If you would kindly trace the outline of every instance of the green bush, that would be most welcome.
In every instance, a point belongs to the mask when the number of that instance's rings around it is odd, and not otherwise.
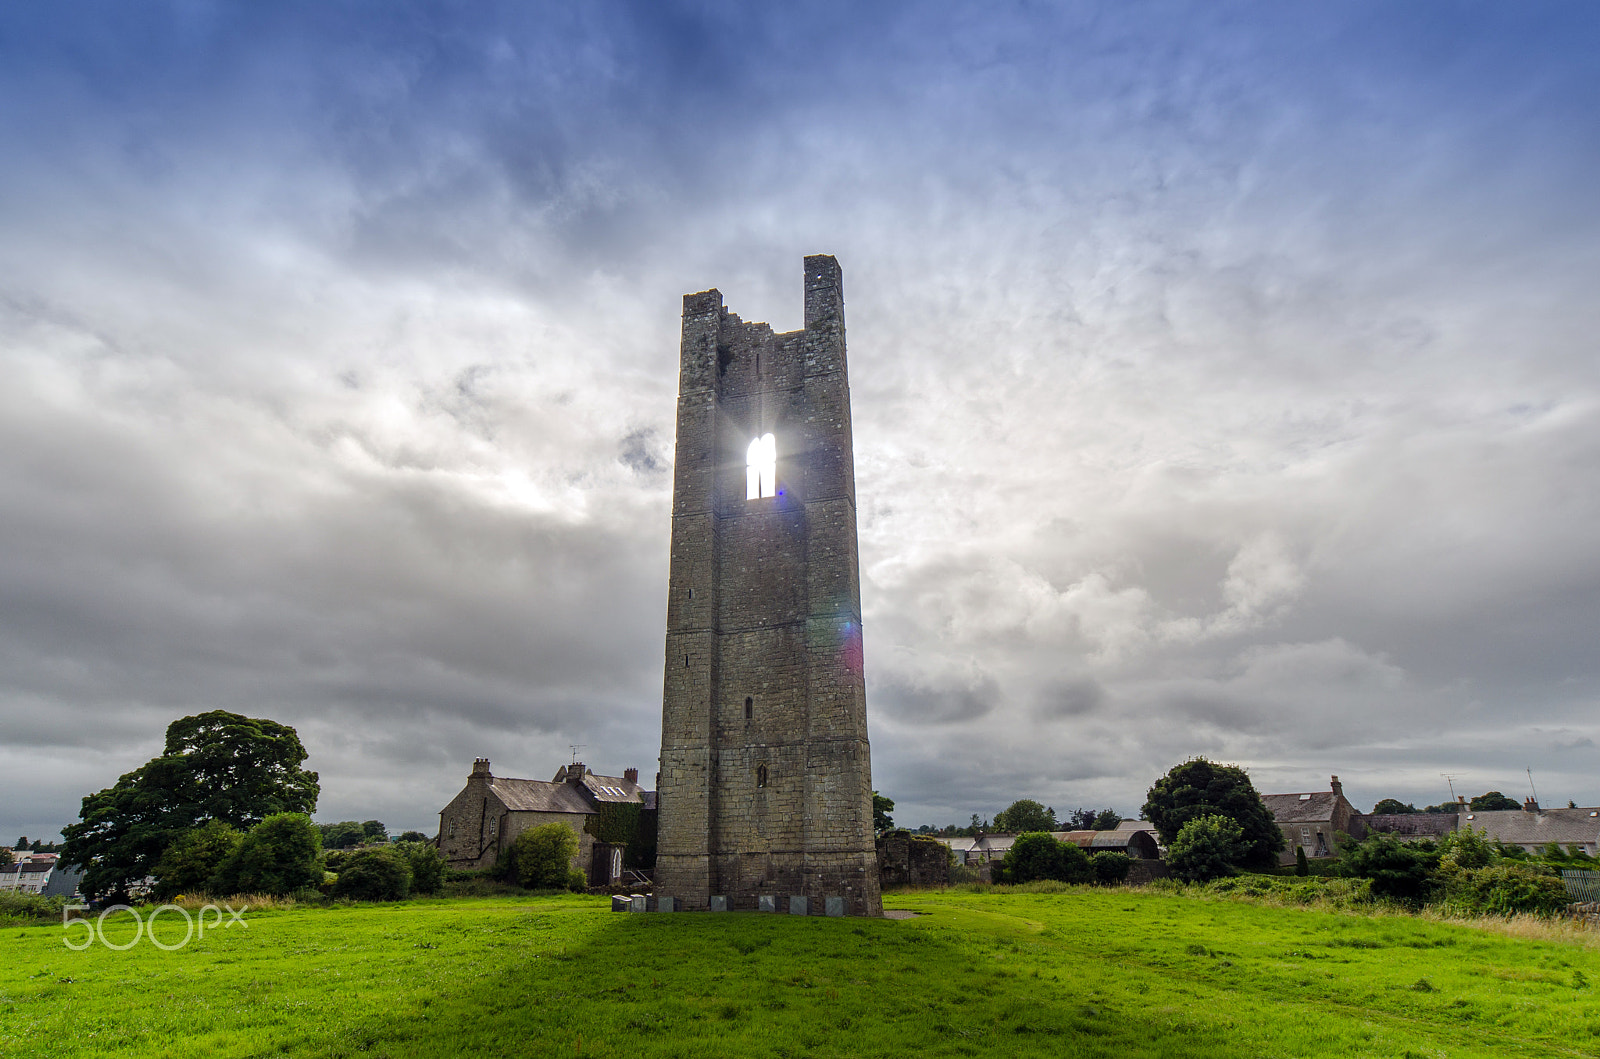
[[[60,897],[46,897],[38,894],[0,890],[0,926],[12,926],[27,925],[40,922],[61,923],[65,899]]]
[[[316,887],[322,880],[321,833],[306,814],[278,813],[267,817],[243,836],[237,849],[222,863],[217,872],[207,883],[208,892],[215,894],[256,893],[284,895],[305,887]]]
[[[1205,882],[1235,873],[1239,864],[1252,854],[1252,844],[1246,837],[1243,829],[1230,817],[1214,814],[1195,818],[1182,825],[1169,847],[1167,863],[1174,877],[1185,881]]]
[[[1347,844],[1341,852],[1338,861],[1342,875],[1371,880],[1372,895],[1417,907],[1433,896],[1439,885],[1435,875],[1441,859],[1437,852],[1415,844],[1404,842],[1387,833],[1372,834],[1360,842]]]
[[[1562,911],[1571,900],[1561,879],[1550,869],[1509,861],[1503,861],[1474,870],[1456,873],[1449,878],[1447,906],[1452,910],[1483,914],[1511,915],[1516,913],[1551,914]]]
[[[1100,885],[1118,885],[1126,881],[1131,869],[1131,860],[1125,852],[1109,850],[1104,850],[1090,857],[1090,862],[1096,883]]]
[[[1076,844],[1058,841],[1046,831],[1020,835],[1009,849],[994,875],[996,882],[1018,884],[1038,880],[1051,880],[1070,883],[1086,883],[1092,881],[1094,874],[1087,856]]]
[[[243,837],[237,829],[222,821],[214,819],[183,832],[163,852],[153,872],[157,880],[155,893],[158,898],[165,899],[180,894],[196,894],[205,892],[211,879],[240,847]]]
[[[440,891],[443,882],[446,864],[438,849],[428,842],[407,842],[396,843],[394,848],[406,858],[411,874],[411,890],[419,894],[434,894]]]
[[[571,828],[562,823],[551,823],[525,830],[518,834],[502,858],[505,878],[529,889],[567,889],[571,887],[571,862],[579,850],[579,835]]]
[[[407,859],[402,853],[389,846],[363,848],[353,853],[345,860],[332,891],[333,897],[369,901],[403,900],[410,891],[412,880],[411,869]]]
[[[1306,877],[1309,873],[1309,866],[1308,859],[1303,846],[1297,845],[1295,851],[1295,858],[1294,875],[1301,877]]]

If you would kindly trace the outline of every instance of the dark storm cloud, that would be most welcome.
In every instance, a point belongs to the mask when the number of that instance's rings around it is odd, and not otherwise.
[[[1600,220],[1594,195],[1597,15],[1579,6],[862,5],[352,3],[15,8],[0,22],[0,631],[0,767],[30,782],[5,798],[19,829],[44,834],[73,816],[78,798],[145,760],[172,718],[218,705],[297,724],[324,779],[324,814],[425,827],[480,754],[507,775],[550,775],[575,743],[596,767],[654,772],[679,296],[715,285],[743,318],[800,326],[799,256],[835,252],[846,269],[875,782],[910,825],[993,814],[1017,797],[1135,811],[1152,777],[1195,752],[1247,764],[1263,786],[1310,790],[1337,771],[1354,797],[1440,801],[1441,772],[1507,791],[1530,765],[1556,796],[1594,803],[1595,739],[1600,394],[1592,348]]]

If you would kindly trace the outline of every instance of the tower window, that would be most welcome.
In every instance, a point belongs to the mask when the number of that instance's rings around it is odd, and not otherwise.
[[[768,433],[752,441],[747,451],[747,499],[769,498],[776,495],[775,480],[776,449],[774,434]]]
[[[753,716],[753,697],[746,697],[744,707],[744,715],[746,720],[751,720]]]
[[[768,784],[768,766],[764,763],[760,763],[756,769],[756,786],[759,788],[765,788]]]

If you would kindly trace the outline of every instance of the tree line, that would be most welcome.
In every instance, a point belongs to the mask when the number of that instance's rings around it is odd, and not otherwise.
[[[385,900],[439,889],[445,862],[421,832],[408,832],[392,844],[381,821],[316,825],[311,820],[320,790],[318,775],[301,767],[308,756],[293,727],[218,710],[183,718],[169,725],[162,754],[83,800],[79,820],[63,829],[62,863],[84,868],[81,891],[93,900],[129,903],[134,891],[153,879],[153,895],[257,893]]]
[[[917,833],[937,837],[974,837],[990,833],[1014,833],[1089,830],[1113,830],[1119,826],[1123,816],[1113,808],[1097,809],[1080,807],[1058,818],[1054,809],[1031,799],[1019,799],[995,816],[993,822],[974,813],[968,826],[949,825],[938,827],[924,824],[917,829]]]

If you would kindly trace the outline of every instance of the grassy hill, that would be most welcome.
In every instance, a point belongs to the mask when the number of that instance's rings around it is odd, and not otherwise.
[[[183,1056],[315,1055],[320,1056],[890,1056],[995,1055],[1176,1057],[1600,1055],[1600,952],[1593,935],[1528,937],[1401,916],[1368,916],[1126,890],[1078,890],[1062,893],[933,893],[890,896],[885,904],[922,913],[903,922],[746,915],[621,915],[586,897],[424,901],[392,905],[250,911],[246,927],[215,928],[178,951],[165,952],[143,939],[127,951],[65,949],[60,925],[10,928],[0,938],[0,1054]],[[170,946],[183,937],[183,920],[166,915],[157,936]],[[128,921],[107,923],[114,944],[134,937]]]

